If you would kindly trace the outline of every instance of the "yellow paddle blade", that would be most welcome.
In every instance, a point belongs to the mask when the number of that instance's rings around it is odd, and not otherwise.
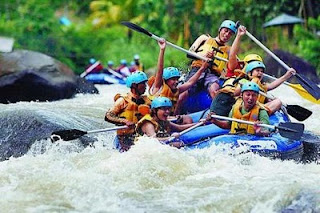
[[[299,84],[294,84],[288,83],[288,85],[294,89],[300,96],[307,100],[317,104],[320,104],[320,99],[318,100],[317,100],[307,91]]]

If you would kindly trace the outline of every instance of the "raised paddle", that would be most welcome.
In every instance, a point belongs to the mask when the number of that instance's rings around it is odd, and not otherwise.
[[[63,130],[57,131],[52,132],[51,136],[50,137],[51,141],[54,142],[60,140],[68,141],[76,139],[86,134],[96,133],[103,132],[111,131],[116,130],[125,129],[129,127],[127,126],[118,126],[116,127],[107,128],[103,129],[100,129],[88,131],[84,131],[76,129]]]
[[[256,124],[259,126],[267,128],[274,130],[278,130],[281,136],[294,140],[299,140],[303,134],[304,130],[304,124],[298,123],[286,122],[284,123],[279,123],[279,125],[278,126],[265,124]],[[254,122],[237,119],[223,116],[215,115],[211,115],[211,117],[218,119],[232,121],[245,124],[254,125]]]
[[[82,78],[84,77],[88,74],[95,68],[100,64],[100,61],[97,61],[89,67],[82,73],[80,75],[81,79]]]
[[[131,29],[144,34],[158,41],[161,39],[161,38],[155,35],[143,28],[131,22],[126,21],[122,21],[121,24],[126,26]],[[187,50],[181,47],[171,43],[171,42],[166,41],[166,44],[185,53],[199,59],[207,61],[208,60],[213,60],[199,55],[194,52]],[[216,56],[213,57],[217,59],[219,60],[226,61],[227,61],[227,59]]]
[[[298,81],[301,85],[304,88],[317,100],[319,100],[320,98],[320,88],[313,82],[297,73],[294,75],[296,76]],[[285,64],[282,60],[266,47],[250,33],[247,31],[246,30],[246,35],[251,39],[259,46],[265,51],[278,62],[282,66],[287,70],[290,68],[287,64]]]

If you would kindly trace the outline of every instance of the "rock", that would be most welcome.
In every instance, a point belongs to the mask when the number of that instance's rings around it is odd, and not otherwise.
[[[56,131],[64,129],[63,125],[64,121],[60,120],[58,115],[56,115],[52,112],[48,112],[47,110],[38,110],[26,109],[20,108],[22,109],[3,110],[5,111],[0,112],[0,121],[1,125],[0,138],[0,161],[6,160],[12,157],[19,157],[27,153],[30,149],[33,144],[42,141],[51,144],[50,137],[53,131]],[[80,152],[87,146],[93,143],[95,139],[83,136],[77,140],[73,140],[72,143],[76,148],[69,151],[75,151]],[[46,151],[46,147],[40,147],[40,151],[36,154],[41,154]],[[62,141],[61,143],[67,143]]]
[[[75,75],[72,70],[65,65],[51,57],[41,53],[25,50],[16,50],[9,53],[0,53],[0,103],[11,103],[21,101],[50,101],[74,97],[73,96],[77,93],[99,93],[92,83],[87,82]]]
[[[316,73],[316,68],[307,62],[300,58],[287,52],[280,50],[275,50],[272,52],[276,55],[285,63],[290,67],[292,67],[300,74],[309,79],[315,83],[320,83],[320,79],[318,77]],[[267,69],[267,73],[276,77],[279,77],[283,75],[286,71],[279,63],[270,56],[268,55],[264,60]],[[298,83],[296,79],[291,77],[290,82],[293,83]]]

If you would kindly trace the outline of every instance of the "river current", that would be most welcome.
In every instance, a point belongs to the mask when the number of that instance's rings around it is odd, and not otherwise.
[[[77,141],[64,141],[53,143],[48,139],[36,141],[26,155],[0,162],[0,212],[235,212],[286,212],[320,212],[320,165],[316,163],[303,164],[292,161],[273,160],[250,153],[239,154],[235,151],[227,151],[226,147],[218,146],[213,146],[207,149],[185,151],[162,145],[153,139],[143,138],[126,153],[121,153],[111,148],[115,132],[108,132],[89,135],[97,139],[93,146],[89,146],[82,151]],[[113,104],[113,96],[117,93],[123,93],[127,91],[126,86],[112,85],[97,85],[100,95],[78,95],[73,99],[50,102],[21,102],[13,104],[0,104],[0,110],[17,110],[26,109],[44,112],[50,115],[53,121],[58,122],[67,129],[71,127],[86,130],[92,130],[114,126],[104,121],[105,110]],[[286,86],[281,86],[272,93],[286,103],[300,105],[312,111],[313,115],[304,122],[306,129],[320,136],[320,106],[302,99],[294,90]]]

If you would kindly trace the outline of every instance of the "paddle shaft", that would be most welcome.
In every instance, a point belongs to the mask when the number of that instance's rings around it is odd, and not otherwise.
[[[257,39],[250,33],[247,31],[246,30],[246,35],[251,39],[259,46],[264,50],[279,63],[287,70],[290,68],[287,64],[285,64],[282,60],[266,47]]]
[[[179,133],[179,137],[184,134],[202,125],[206,122],[204,121],[200,121],[202,122],[199,122],[193,126],[189,128],[184,130]],[[175,138],[176,137],[170,137],[166,143],[168,143],[172,142]]]
[[[113,70],[109,68],[106,69],[110,72],[110,73],[116,77],[123,79],[124,77],[120,74]]]
[[[85,70],[85,72],[81,73],[80,77],[83,78],[84,77],[89,73],[100,64],[100,61],[96,61],[95,63],[90,66],[90,67]]]
[[[223,116],[215,115],[211,115],[211,117],[218,119],[224,120],[233,121],[240,123],[249,124],[249,125],[253,125],[255,124],[254,122],[242,120],[234,118],[227,117]],[[259,124],[258,122],[257,126],[268,128],[274,130],[276,129],[276,126],[265,124]]]
[[[129,127],[127,126],[117,126],[115,127],[107,128],[103,129],[99,129],[95,130],[86,131],[87,134],[96,133],[109,131],[118,130],[125,129]]]

